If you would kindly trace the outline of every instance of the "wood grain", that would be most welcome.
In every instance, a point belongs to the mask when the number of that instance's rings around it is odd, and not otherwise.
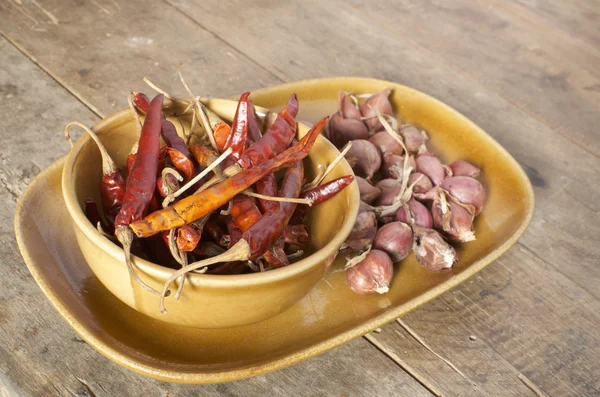
[[[424,3],[320,2],[282,2],[263,0],[248,7],[245,2],[181,1],[145,7],[110,1],[88,3],[39,1],[0,3],[4,17],[0,19],[0,31],[85,104],[103,115],[124,107],[124,90],[144,88],[140,79],[144,74],[181,94],[174,72],[178,61],[185,60],[188,79],[198,94],[224,96],[276,82],[332,75],[360,75],[398,81],[428,93],[453,106],[491,134],[523,165],[535,187],[537,209],[530,228],[517,247],[478,275],[449,294],[404,317],[406,322],[439,353],[453,362],[478,385],[473,386],[411,339],[394,323],[373,336],[431,381],[432,385],[450,395],[533,395],[516,377],[521,371],[550,396],[598,395],[598,307],[600,273],[596,240],[598,212],[596,187],[588,187],[600,172],[597,131],[599,100],[597,93],[598,47],[586,47],[598,27],[585,19],[595,8],[595,2],[529,2],[526,6],[495,0],[489,7],[481,2]],[[415,386],[410,379],[396,382],[389,361],[361,364],[361,354],[373,350],[362,340],[303,364],[253,380],[206,388],[180,387],[147,380],[115,367],[90,350],[65,369],[52,367],[58,353],[42,364],[32,364],[35,352],[21,355],[3,346],[0,357],[19,362],[21,375],[0,375],[0,385],[36,395],[53,392],[46,377],[65,383],[73,390],[83,390],[83,384],[69,375],[73,368],[100,395],[113,395],[121,390],[140,394],[151,389],[159,395],[197,393],[243,395],[263,394],[272,387],[283,396],[288,381],[299,395],[310,395],[312,377],[328,394],[369,395],[360,386],[338,387],[350,375],[380,395],[403,395],[392,388],[399,386],[409,396]],[[57,321],[51,326],[56,350],[64,354],[64,335],[71,331],[47,308],[34,317],[37,321]],[[15,198],[23,189],[20,176],[0,172],[0,179]],[[52,108],[62,122],[71,116],[64,98]],[[376,374],[329,368],[336,365],[384,369]],[[584,21],[579,31],[560,22],[564,15]],[[36,68],[23,66],[10,78],[20,82]],[[50,100],[59,87],[48,78],[43,98]],[[40,147],[43,160],[30,175],[49,163],[51,148]],[[29,390],[22,374],[40,371]],[[44,109],[44,102],[21,102],[28,109]],[[0,254],[14,263],[21,263],[15,247],[11,254]],[[36,296],[31,280],[15,283],[20,288],[29,282],[31,296]],[[369,384],[371,374],[385,379],[377,385]],[[29,297],[16,307],[29,312]],[[551,31],[555,23],[570,35]],[[85,112],[85,108],[73,100],[67,102]],[[35,305],[44,308],[40,292]],[[32,349],[41,349],[39,342],[31,342]],[[59,21],[54,22],[36,3]],[[19,319],[15,327],[27,328]]]

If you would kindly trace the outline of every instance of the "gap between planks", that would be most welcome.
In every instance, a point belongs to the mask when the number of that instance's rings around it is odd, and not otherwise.
[[[413,39],[405,35],[399,30],[391,26],[386,22],[372,15],[355,4],[350,3],[346,0],[341,0],[345,6],[350,8],[392,33],[399,36],[406,41],[416,47],[431,54],[442,62],[446,68],[475,82],[491,93],[497,96],[525,115],[541,123],[570,142],[594,157],[600,159],[600,154],[588,148],[585,144],[580,142],[561,129],[555,126],[546,120],[541,116],[527,109],[511,100],[485,84],[481,81],[473,76],[464,69],[448,63],[445,57],[437,53],[432,51],[427,47],[417,42]]]
[[[391,349],[387,347],[378,341],[373,335],[369,333],[363,336],[366,340],[383,354],[385,355],[395,363],[410,376],[416,381],[420,384],[426,389],[433,395],[437,397],[443,397],[442,393],[433,385],[426,379],[416,370],[403,360]]]

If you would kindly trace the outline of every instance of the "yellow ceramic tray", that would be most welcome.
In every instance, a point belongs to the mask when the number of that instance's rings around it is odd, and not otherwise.
[[[394,88],[392,101],[403,120],[418,124],[430,132],[433,150],[448,162],[461,158],[481,166],[488,197],[484,211],[475,221],[476,240],[458,248],[460,262],[455,268],[441,273],[431,273],[417,264],[412,255],[397,266],[390,292],[384,295],[357,296],[348,289],[342,271],[329,275],[295,306],[272,319],[253,325],[228,329],[204,330],[169,325],[149,318],[126,306],[105,289],[86,264],[75,242],[71,221],[64,207],[61,192],[61,175],[64,159],[57,161],[34,179],[20,200],[15,219],[17,240],[24,259],[36,281],[57,310],[84,340],[113,361],[142,374],[163,380],[187,383],[212,383],[230,381],[276,370],[322,353],[370,331],[423,304],[468,278],[501,255],[521,236],[532,216],[534,201],[530,183],[520,166],[499,144],[463,116],[435,99],[403,86],[376,80],[356,78],[340,78],[299,82],[255,91],[253,97],[255,104],[273,108],[280,108],[291,92],[297,92],[301,102],[300,120],[312,121],[335,110],[338,89],[359,93],[377,92],[385,87]],[[333,268],[341,266],[344,258],[339,258]]]

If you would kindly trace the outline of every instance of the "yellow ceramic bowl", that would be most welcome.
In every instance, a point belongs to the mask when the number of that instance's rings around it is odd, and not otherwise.
[[[147,292],[130,279],[121,248],[101,235],[86,218],[82,208],[86,198],[93,197],[99,202],[99,187],[101,175],[101,159],[96,146],[86,134],[77,141],[67,158],[62,175],[62,187],[65,203],[72,220],[78,244],[89,266],[106,288],[127,305],[153,318],[174,324],[203,328],[233,327],[255,323],[277,315],[292,306],[308,293],[323,276],[335,258],[339,248],[350,232],[356,218],[360,201],[358,188],[355,182],[332,199],[312,209],[308,215],[312,246],[316,251],[311,255],[287,267],[257,274],[223,275],[189,274],[179,301],[170,297],[165,300],[168,313],[160,313],[158,307],[158,297]],[[136,128],[129,111],[122,111],[104,119],[94,127],[103,143],[117,164],[122,166],[131,147],[137,137]],[[319,137],[305,162],[306,176],[314,175],[318,164],[329,164],[340,152],[324,138]],[[159,290],[174,270],[135,257],[138,274],[147,284]],[[223,118],[229,120],[233,118],[237,103],[232,100],[209,100],[208,106]],[[342,160],[327,177],[325,181],[352,173],[351,167]],[[188,130],[191,121],[188,117],[181,123],[174,121],[175,127]],[[300,124],[298,134],[300,138],[307,132],[308,128]],[[259,116],[264,117],[265,109],[257,109]]]

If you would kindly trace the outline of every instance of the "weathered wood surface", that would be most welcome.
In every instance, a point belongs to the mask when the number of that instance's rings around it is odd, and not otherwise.
[[[7,203],[0,212],[3,218],[1,266],[19,268],[6,282],[12,287],[0,295],[1,326],[0,385],[15,395],[68,394],[69,390],[85,395],[77,376],[89,382],[96,395],[166,395],[255,395],[275,390],[275,394],[322,395],[427,395],[427,391],[363,339],[292,368],[246,381],[211,387],[175,386],[142,378],[107,361],[85,344],[66,342],[73,333],[46,302],[23,267],[11,233],[15,199],[32,176],[64,152],[61,140],[53,139],[67,119],[93,120],[97,117],[84,106],[103,116],[124,106],[124,90],[142,88],[143,74],[181,93],[175,72],[178,61],[184,61],[187,79],[198,94],[223,96],[282,81],[334,75],[364,75],[397,81],[424,91],[448,103],[479,124],[509,150],[526,169],[534,185],[537,204],[533,222],[519,244],[477,276],[433,302],[405,316],[403,321],[435,350],[459,368],[465,378],[428,351],[395,322],[368,338],[396,362],[399,357],[427,386],[446,395],[535,395],[516,376],[522,372],[549,396],[600,395],[600,332],[599,267],[597,187],[589,183],[600,175],[597,84],[600,51],[593,16],[598,4],[592,0],[540,2],[496,0],[491,3],[458,1],[449,3],[335,1],[281,2],[265,0],[248,7],[247,2],[173,1],[146,7],[127,2],[37,1],[0,2],[0,31],[25,57],[3,43],[2,94],[21,98],[0,103],[3,114],[19,114],[0,130],[2,139],[9,142],[1,157],[0,192]],[[37,154],[32,162],[14,153],[29,151],[33,144]],[[26,56],[64,87],[44,75]]]

